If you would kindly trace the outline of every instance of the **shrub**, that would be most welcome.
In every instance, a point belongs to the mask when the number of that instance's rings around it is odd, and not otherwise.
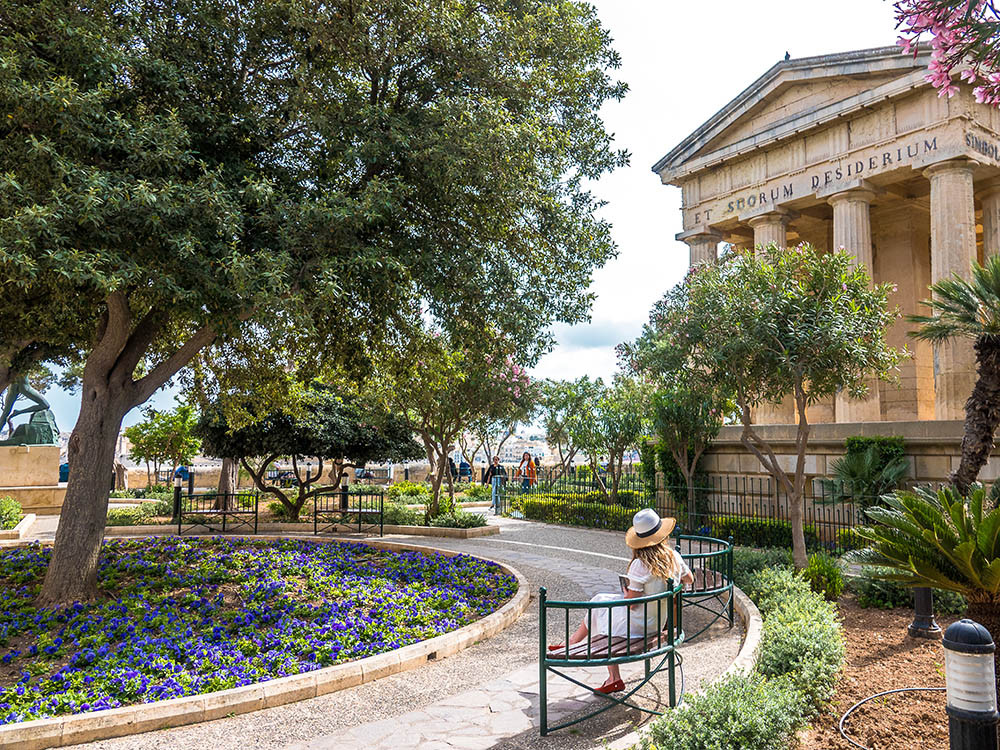
[[[756,667],[751,674],[734,676],[712,685],[703,693],[690,697],[684,706],[669,712],[653,723],[639,745],[644,750],[690,750],[752,748],[763,750],[786,750],[798,727],[814,714],[820,703],[830,695],[844,655],[840,626],[836,619],[834,606],[809,589],[809,585],[789,568],[763,568],[749,579],[746,588],[764,615],[761,649]],[[747,557],[747,561],[759,562],[761,558]]]
[[[425,502],[430,496],[431,492],[429,486],[423,483],[418,483],[405,480],[390,485],[387,490],[387,495],[390,500],[399,501],[409,503]]]
[[[806,567],[802,572],[802,576],[809,584],[813,591],[822,595],[828,601],[837,601],[844,589],[844,580],[840,565],[837,560],[825,553],[819,552],[811,554]]]
[[[836,535],[836,546],[840,552],[845,552],[866,547],[869,543],[853,529],[839,529]]]
[[[607,503],[581,502],[568,501],[544,496],[524,496],[521,511],[525,518],[551,523],[623,531],[630,528],[634,509],[629,509]]]
[[[832,695],[836,676],[842,666],[844,655],[844,646],[835,606],[810,590],[803,580],[790,571],[769,569],[757,573],[755,586],[758,593],[758,605],[764,614],[761,647],[755,669],[766,678],[786,676],[805,697],[810,708],[815,710]]]
[[[487,501],[491,499],[492,495],[492,489],[490,485],[472,484],[463,490],[466,501]]]
[[[10,496],[4,496],[0,498],[0,530],[7,530],[15,528],[21,520],[23,516],[22,507],[18,501]]]
[[[114,498],[137,498],[137,490],[133,489],[116,489],[111,491],[109,497]]]
[[[152,504],[142,504],[130,507],[108,508],[106,526],[128,526],[143,525],[149,522],[155,513]]]
[[[751,548],[735,548],[733,552],[733,578],[735,585],[744,590],[751,577],[762,570],[769,568],[792,568],[791,551],[787,549],[781,549],[773,548],[760,550]]]
[[[718,516],[711,516],[709,522],[711,535],[724,540],[731,535],[735,544],[743,546],[792,548],[792,528],[790,522],[784,520]],[[805,539],[807,548],[814,549],[820,546],[815,526],[807,523],[804,528]]]
[[[487,525],[486,519],[483,515],[458,510],[451,514],[444,514],[438,516],[431,521],[430,525],[434,527],[455,528],[464,529],[482,527]]]
[[[704,750],[708,748],[753,748],[757,750],[785,750],[803,716],[803,698],[787,680],[761,680],[757,675],[735,675],[710,686],[703,693],[687,698],[684,706],[669,712],[652,724],[640,747],[644,750]]]
[[[845,442],[847,455],[862,454],[871,449],[875,450],[880,466],[884,466],[897,459],[905,458],[905,442],[903,436],[853,436],[847,438]]]
[[[859,606],[866,608],[888,609],[913,606],[913,590],[896,581],[885,580],[877,575],[892,574],[891,570],[874,568],[866,566],[861,569],[861,574],[848,579],[847,588],[856,595]],[[956,592],[933,589],[934,612],[938,614],[960,615],[966,612],[968,604],[964,596]]]
[[[149,516],[157,516],[161,517],[173,515],[173,500],[158,500],[154,503],[144,504],[144,507],[149,507]]]
[[[385,502],[383,508],[383,523],[389,525],[424,525],[424,515],[420,510],[409,508],[400,503],[390,502]]]
[[[274,500],[267,503],[267,510],[280,522],[287,521],[290,517],[288,510],[279,500]]]

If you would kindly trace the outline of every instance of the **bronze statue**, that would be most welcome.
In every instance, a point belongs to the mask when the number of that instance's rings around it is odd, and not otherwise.
[[[59,433],[47,400],[30,385],[26,376],[16,375],[7,390],[0,421],[0,425],[6,424],[10,430],[9,438],[0,441],[0,445],[59,445]],[[20,425],[15,429],[11,421],[15,417],[24,414],[32,414],[27,424]],[[15,411],[14,406],[17,399],[22,396],[34,403],[30,406]]]

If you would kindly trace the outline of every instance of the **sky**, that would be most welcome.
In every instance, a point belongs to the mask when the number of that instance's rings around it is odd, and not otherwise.
[[[538,363],[531,374],[543,378],[611,377],[616,369],[615,345],[637,336],[654,302],[682,278],[688,263],[687,246],[672,239],[681,230],[680,189],[662,185],[650,166],[789,52],[793,59],[894,44],[896,36],[891,3],[886,0],[839,0],[835,4],[813,0],[717,0],[698,2],[679,0],[598,0],[594,3],[623,60],[616,77],[629,83],[630,91],[621,102],[608,102],[602,111],[608,131],[615,135],[615,145],[632,153],[630,165],[605,176],[594,185],[594,192],[608,203],[602,213],[611,223],[620,255],[595,273],[592,290],[597,296],[589,324],[554,327],[557,346]],[[46,394],[61,430],[71,430],[79,410],[79,396],[52,388]],[[165,389],[148,402],[160,409],[174,406],[173,392]],[[126,426],[142,419],[138,408],[125,417]]]

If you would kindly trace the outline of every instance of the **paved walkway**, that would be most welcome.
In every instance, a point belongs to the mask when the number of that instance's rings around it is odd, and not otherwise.
[[[617,707],[585,723],[542,739],[538,733],[538,608],[534,604],[511,628],[458,654],[413,670],[343,691],[279,707],[190,726],[79,745],[88,750],[152,750],[156,748],[230,750],[261,750],[280,747],[286,750],[375,750],[403,748],[440,749],[598,748],[625,735],[650,717],[639,711]],[[402,536],[387,537],[414,544],[459,550],[511,563],[528,578],[533,592],[545,585],[550,598],[578,600],[618,589],[617,576],[628,564],[623,534],[490,518],[502,528],[499,536],[465,540]],[[741,642],[740,628],[717,624],[680,650],[684,660],[684,677],[688,693],[722,673],[736,656]],[[550,724],[593,705],[599,699],[566,681],[549,676]],[[666,674],[657,676],[636,696],[640,705],[662,710],[665,704]],[[55,523],[42,518],[34,536],[45,538],[54,535]],[[603,670],[577,670],[591,684],[602,683],[607,673]],[[563,640],[564,622],[550,622],[550,642]],[[642,663],[622,669],[626,680],[642,674]],[[684,613],[688,631],[697,626],[697,610]]]

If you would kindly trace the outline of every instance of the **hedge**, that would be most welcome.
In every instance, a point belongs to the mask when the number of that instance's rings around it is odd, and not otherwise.
[[[648,506],[641,504],[625,506],[604,502],[582,502],[562,499],[557,496],[538,495],[519,498],[520,502],[512,509],[520,511],[525,518],[550,523],[623,531],[627,530],[631,525],[633,515],[643,507],[649,507],[654,503],[651,499]]]
[[[736,545],[759,547],[775,547],[792,548],[792,527],[789,521],[773,519],[764,519],[718,516],[711,516],[708,523],[711,536],[721,539],[726,539],[731,535]],[[821,547],[815,526],[807,524],[803,529],[807,548],[812,549]]]
[[[4,496],[0,498],[0,530],[7,530],[15,528],[21,520],[23,516],[22,506],[16,499],[10,496]]]
[[[704,750],[708,748],[753,748],[761,750],[785,750],[799,727],[809,720],[832,694],[836,678],[844,659],[843,637],[834,606],[809,589],[809,585],[789,569],[762,569],[747,582],[747,592],[756,601],[764,618],[761,646],[757,663],[749,674],[736,675],[712,685],[704,692],[690,697],[682,707],[675,709],[653,722],[638,746],[644,750]]]

